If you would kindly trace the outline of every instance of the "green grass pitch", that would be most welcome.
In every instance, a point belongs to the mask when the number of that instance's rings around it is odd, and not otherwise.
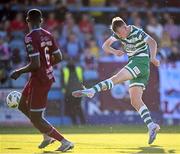
[[[136,153],[180,153],[180,126],[167,126],[161,127],[161,130],[157,137],[156,141],[151,146],[147,144],[148,137],[147,130],[145,126],[121,125],[112,125],[110,126],[70,126],[72,127],[65,126],[57,128],[64,134],[64,136],[75,143],[75,147],[72,151],[66,152],[73,154],[103,154]],[[33,128],[29,127],[4,127],[0,126],[0,154],[49,154],[57,154],[62,153],[55,151],[60,144],[56,142],[50,145],[44,149],[38,149],[37,147],[40,142],[42,138],[38,131]]]

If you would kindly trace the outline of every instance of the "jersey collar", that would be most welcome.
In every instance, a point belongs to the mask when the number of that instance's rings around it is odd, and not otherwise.
[[[38,28],[32,29],[30,32],[30,33],[34,31],[41,30],[43,28],[40,27]]]

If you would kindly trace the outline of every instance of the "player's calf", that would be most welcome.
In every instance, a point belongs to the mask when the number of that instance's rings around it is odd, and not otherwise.
[[[52,127],[46,120],[42,118],[42,112],[30,112],[30,119],[32,123],[41,133],[46,134],[52,129]]]
[[[139,110],[140,111],[138,111],[145,124],[147,125],[149,132],[149,139],[148,144],[152,144],[156,138],[157,133],[160,129],[160,126],[152,121],[152,119],[150,115],[150,113],[147,107],[145,106],[147,105],[143,105]]]
[[[95,93],[108,90],[112,89],[114,85],[111,79],[107,79],[107,80],[102,81],[95,85],[91,88],[87,89],[74,91],[72,94],[74,97],[81,97],[85,96],[91,98],[95,95]]]
[[[40,148],[43,148],[54,142],[55,141],[51,138],[56,139],[56,140],[62,143],[61,148],[59,148],[59,151],[63,151],[63,152],[73,148],[74,146],[75,145],[65,139],[52,125],[43,118],[42,117],[42,112],[31,112],[31,120],[35,127],[42,133],[48,135],[51,139],[49,137],[47,141],[46,140],[41,143]]]

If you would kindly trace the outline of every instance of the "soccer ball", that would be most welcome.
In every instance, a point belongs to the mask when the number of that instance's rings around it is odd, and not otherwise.
[[[18,107],[21,96],[21,93],[17,91],[13,91],[11,92],[7,95],[7,96],[6,100],[7,104],[10,108],[17,108]]]

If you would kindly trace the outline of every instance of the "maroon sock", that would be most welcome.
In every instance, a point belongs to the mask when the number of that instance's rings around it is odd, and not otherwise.
[[[60,141],[65,138],[53,127],[52,126],[52,130],[48,133],[46,134],[49,136],[59,141]]]

